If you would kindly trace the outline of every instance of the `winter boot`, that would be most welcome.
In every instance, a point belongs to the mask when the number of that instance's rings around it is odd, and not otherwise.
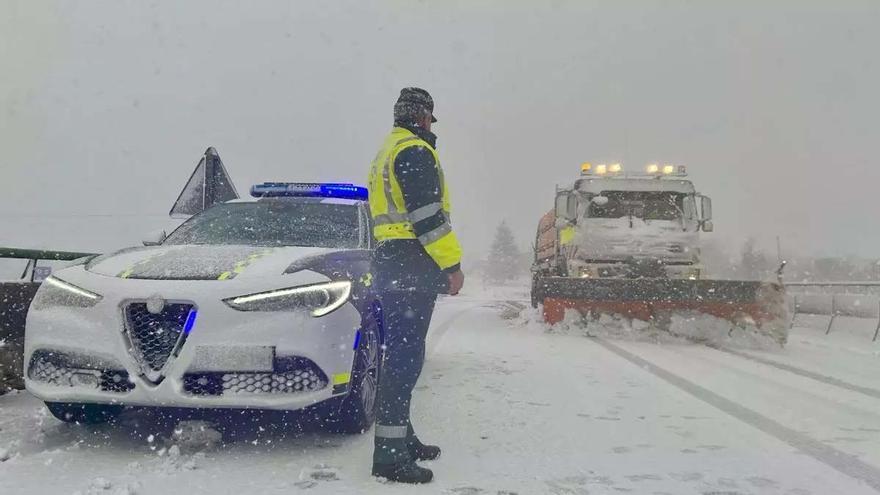
[[[441,455],[441,451],[440,447],[433,445],[427,445],[422,443],[417,437],[414,436],[407,441],[407,448],[410,455],[414,460],[421,461],[428,461],[437,459]]]
[[[372,473],[373,476],[386,479],[393,482],[413,484],[423,484],[431,482],[433,478],[433,472],[429,469],[423,468],[417,465],[413,460],[409,462],[397,464],[373,464]]]

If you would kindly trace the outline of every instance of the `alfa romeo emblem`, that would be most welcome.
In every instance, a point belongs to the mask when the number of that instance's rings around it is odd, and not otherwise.
[[[158,314],[162,312],[165,306],[165,301],[159,294],[154,294],[146,300],[146,310],[152,314]]]

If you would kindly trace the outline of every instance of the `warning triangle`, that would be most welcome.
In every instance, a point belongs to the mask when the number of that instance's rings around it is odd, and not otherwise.
[[[173,218],[188,218],[216,204],[239,198],[238,194],[216,150],[211,146],[205,152],[174,204],[169,214]]]

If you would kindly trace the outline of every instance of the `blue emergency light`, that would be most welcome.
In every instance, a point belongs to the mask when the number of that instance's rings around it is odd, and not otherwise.
[[[312,197],[345,199],[366,201],[369,197],[367,188],[348,183],[300,183],[266,182],[265,183],[253,185],[251,189],[251,196],[259,198],[270,197]]]

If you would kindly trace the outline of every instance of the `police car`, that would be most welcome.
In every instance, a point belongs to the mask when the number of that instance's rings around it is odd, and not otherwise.
[[[267,183],[253,186],[250,200],[235,200],[215,205],[192,217],[165,238],[137,247],[86,259],[54,273],[41,286],[27,314],[25,353],[27,390],[46,403],[53,416],[68,422],[102,422],[120,413],[125,406],[296,410],[318,405],[341,430],[355,432],[366,430],[374,420],[381,336],[379,306],[370,285],[369,263],[372,240],[366,188],[347,184]]]

